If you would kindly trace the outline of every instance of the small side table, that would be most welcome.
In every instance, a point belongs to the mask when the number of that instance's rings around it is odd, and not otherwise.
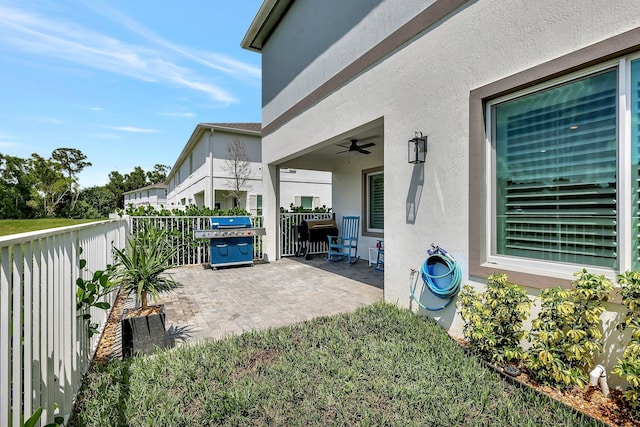
[[[380,271],[384,271],[384,241],[380,240],[378,240],[376,244],[377,254],[376,264],[374,268]]]

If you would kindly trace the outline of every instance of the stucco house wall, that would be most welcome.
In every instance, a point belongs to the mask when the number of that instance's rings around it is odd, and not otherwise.
[[[259,196],[263,195],[262,170],[262,155],[260,123],[230,123],[226,124],[199,124],[194,131],[168,176],[168,188],[167,205],[168,209],[181,208],[193,204],[202,207],[229,209],[233,207],[233,199],[227,194],[233,185],[233,176],[227,169],[228,146],[238,139],[243,142],[249,165],[250,172],[249,177],[243,188],[243,194],[239,201],[239,206],[254,214],[259,212]],[[331,175],[327,172],[308,170],[298,170],[295,178],[283,178],[286,208],[300,196],[311,196],[317,199],[318,206],[331,205]]]
[[[483,102],[472,102],[486,93],[495,96],[568,73],[635,51],[640,51],[640,15],[634,2],[589,1],[580,3],[551,0],[506,2],[501,0],[409,2],[403,0],[336,2],[330,7],[323,2],[296,0],[264,39],[254,39],[255,25],[246,33],[243,47],[261,51],[263,59],[263,145],[263,163],[269,172],[264,179],[269,198],[278,196],[277,168],[309,160],[304,158],[370,127],[383,136],[384,185],[385,299],[408,307],[411,303],[407,285],[411,268],[420,268],[431,241],[441,245],[456,257],[463,271],[463,282],[482,287],[491,266],[482,260],[484,247],[471,246],[486,221],[488,205],[471,206],[470,202],[487,188],[485,152],[474,144],[478,127],[483,127]],[[336,165],[334,160],[327,160],[326,167],[334,171],[334,211],[359,211],[355,165]],[[551,271],[500,266],[514,281],[526,284],[532,297],[538,293],[537,286],[567,285],[580,265]],[[422,166],[407,163],[407,142],[418,130],[429,137],[427,159]],[[429,314],[454,335],[462,336],[462,323],[453,305],[442,311]],[[350,25],[339,25],[331,41],[315,34],[334,31],[332,19],[314,19],[330,10],[333,16],[350,15]],[[610,367],[623,350],[609,342],[602,361]],[[277,242],[269,239],[269,228],[278,227],[273,219],[265,221],[268,227],[265,251],[272,256],[277,250]],[[608,303],[604,321],[612,323],[621,306]],[[316,54],[298,61],[285,59],[311,50]],[[594,269],[614,279],[616,270]],[[273,216],[275,206],[270,205],[268,214]],[[275,2],[264,1],[263,8]],[[307,25],[316,26],[306,32]]]
[[[155,184],[138,189],[123,193],[124,203],[125,208],[131,206],[135,207],[144,206],[151,206],[158,208],[161,206],[166,205],[167,199],[167,186],[164,184]]]

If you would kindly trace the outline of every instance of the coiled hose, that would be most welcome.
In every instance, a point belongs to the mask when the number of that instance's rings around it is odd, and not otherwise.
[[[462,275],[460,267],[455,258],[442,248],[432,244],[432,249],[428,250],[429,255],[423,264],[420,271],[422,279],[428,290],[434,295],[439,298],[447,301],[442,306],[434,307],[430,307],[423,304],[415,294],[415,290],[417,282],[417,278],[413,281],[413,286],[410,285],[410,291],[413,298],[423,309],[431,311],[438,311],[447,307],[458,293],[462,279]],[[412,275],[417,272],[412,269]]]

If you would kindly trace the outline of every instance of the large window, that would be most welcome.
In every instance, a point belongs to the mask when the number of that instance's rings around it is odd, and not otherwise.
[[[384,230],[384,171],[380,168],[363,171],[363,189],[365,197],[363,213],[365,221],[363,231],[365,235],[377,236],[381,236]]]
[[[532,260],[545,263],[565,263],[575,270],[575,265],[607,268],[619,271],[639,268],[639,175],[638,160],[640,153],[640,62],[624,58],[582,74],[568,76],[561,80],[494,100],[486,104],[486,126],[490,157],[487,170],[492,175],[487,181],[490,212],[487,222],[491,238],[487,243],[487,260],[496,264]]]

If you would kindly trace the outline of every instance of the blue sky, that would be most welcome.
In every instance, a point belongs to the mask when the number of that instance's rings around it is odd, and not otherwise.
[[[93,165],[80,174],[80,183],[83,187],[106,184],[110,171],[130,172],[136,165],[150,171],[157,162],[172,166],[197,124],[203,122],[259,122],[261,111],[261,59],[259,54],[241,48],[240,43],[260,5],[262,0],[169,0],[147,1],[125,0],[0,0],[0,153],[26,158],[35,152],[47,158],[56,147],[79,148]]]

